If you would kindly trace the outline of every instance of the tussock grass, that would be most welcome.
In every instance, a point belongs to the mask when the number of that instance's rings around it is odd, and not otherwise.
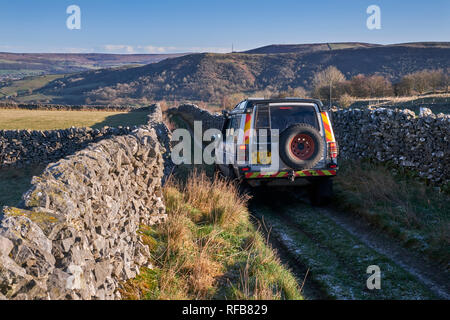
[[[376,164],[364,161],[347,161],[342,164],[340,172],[336,179],[336,201],[342,209],[357,214],[395,238],[399,239],[403,245],[425,254],[430,258],[441,263],[448,268],[450,257],[448,249],[450,245],[450,201],[448,194],[424,183],[415,179],[411,174],[399,170],[394,167],[380,164]]]
[[[230,182],[219,178],[211,179],[204,174],[193,171],[184,184],[171,181],[165,186],[164,193],[168,215],[167,221],[155,227],[142,227],[143,241],[150,246],[154,268],[144,268],[138,277],[126,283],[120,291],[125,299],[302,299],[296,280],[289,271],[282,266],[277,256],[250,221],[246,205],[248,197],[239,194],[236,186]]]

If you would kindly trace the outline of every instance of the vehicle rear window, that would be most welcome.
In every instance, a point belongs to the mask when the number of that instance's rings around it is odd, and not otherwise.
[[[278,129],[280,132],[292,125],[301,123],[305,123],[310,125],[319,130],[316,112],[314,106],[270,106],[271,122],[271,129]]]

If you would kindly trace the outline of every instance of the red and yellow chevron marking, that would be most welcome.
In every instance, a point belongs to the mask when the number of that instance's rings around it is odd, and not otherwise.
[[[314,170],[310,169],[308,170],[296,171],[295,174],[296,177],[304,177],[325,176],[332,176],[336,175],[336,170]],[[245,174],[245,178],[249,179],[260,178],[281,178],[288,177],[289,173],[289,172],[282,171],[282,172],[263,173],[259,172],[249,172]]]
[[[321,112],[321,114],[325,131],[326,139],[327,142],[335,142],[335,138],[334,133],[329,120],[327,112]]]
[[[250,131],[251,127],[251,123],[252,115],[248,113],[249,114],[246,114],[244,130],[244,144],[249,144]]]

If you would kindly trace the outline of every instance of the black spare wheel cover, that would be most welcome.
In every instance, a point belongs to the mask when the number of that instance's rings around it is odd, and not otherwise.
[[[325,145],[323,139],[320,134],[319,131],[309,124],[298,124],[290,127],[283,131],[280,136],[279,151],[280,149],[280,156],[285,164],[294,169],[309,169],[315,166],[320,160],[324,152]]]

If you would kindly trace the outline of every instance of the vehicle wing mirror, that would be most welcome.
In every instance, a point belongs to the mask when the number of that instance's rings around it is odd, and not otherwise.
[[[229,116],[229,111],[227,110],[222,110],[222,115],[226,118],[230,117]]]

